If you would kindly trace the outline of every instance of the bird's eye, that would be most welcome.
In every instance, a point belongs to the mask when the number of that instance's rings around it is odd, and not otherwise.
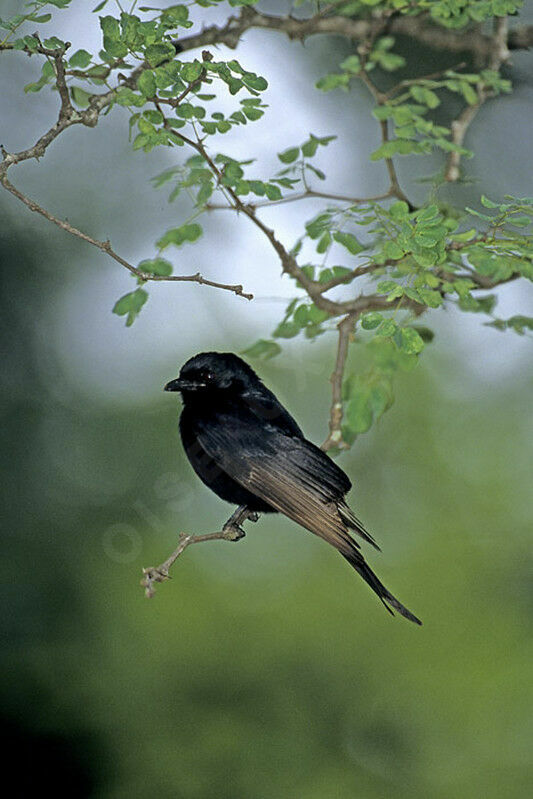
[[[214,373],[210,371],[207,371],[203,373],[203,378],[206,382],[210,382],[214,380]]]

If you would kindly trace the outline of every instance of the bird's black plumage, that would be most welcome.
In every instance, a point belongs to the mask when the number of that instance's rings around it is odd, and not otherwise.
[[[187,456],[200,479],[222,499],[258,513],[281,512],[334,546],[348,561],[375,592],[389,611],[391,607],[413,622],[422,623],[388,591],[364,560],[359,545],[350,534],[350,530],[377,548],[375,541],[347,505],[344,498],[351,486],[349,478],[326,453],[307,440],[294,419],[248,365],[235,354],[208,352],[194,356],[182,367],[179,377],[166,385],[165,390],[182,392],[184,406],[180,419],[180,433]]]

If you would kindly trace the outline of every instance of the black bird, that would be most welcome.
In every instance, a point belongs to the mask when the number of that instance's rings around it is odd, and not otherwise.
[[[247,363],[233,353],[206,352],[196,355],[185,363],[177,378],[166,384],[165,391],[181,391],[184,406],[180,419],[180,433],[187,456],[200,479],[222,499],[239,507],[225,526],[235,540],[244,535],[238,523],[247,518],[256,521],[259,513],[281,512],[335,547],[376,593],[390,613],[392,608],[419,625],[421,621],[392,595],[368,566],[349,530],[379,549],[373,538],[347,505],[344,498],[351,486],[349,478],[326,453],[305,438],[297,423]]]

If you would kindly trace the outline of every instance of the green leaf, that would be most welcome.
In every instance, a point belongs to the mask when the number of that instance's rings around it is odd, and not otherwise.
[[[316,247],[317,253],[322,254],[326,252],[330,245],[332,240],[329,230],[326,230],[321,236]]]
[[[389,213],[392,218],[396,220],[402,220],[406,218],[409,214],[409,208],[408,204],[404,201],[396,201],[389,209]]]
[[[484,195],[481,195],[481,202],[484,207],[492,209],[496,209],[499,208],[499,204],[495,203],[488,198]]]
[[[463,242],[467,242],[476,236],[477,232],[476,228],[470,228],[470,229],[461,233],[455,233],[450,237],[454,241]]]
[[[394,241],[389,240],[385,242],[383,248],[383,252],[387,259],[398,260],[404,257],[405,253],[403,249]]]
[[[436,219],[439,215],[439,208],[433,204],[423,208],[416,213],[416,218],[421,222],[427,222]]]
[[[352,270],[346,267],[336,265],[332,267],[333,276],[336,278],[341,277],[352,277]]]
[[[529,217],[525,215],[520,216],[513,216],[508,219],[508,224],[517,227],[521,227],[521,228],[529,226],[533,220]]]
[[[218,132],[223,134],[227,132],[231,129],[231,123],[226,120],[222,120],[216,123],[217,130]]]
[[[90,63],[92,59],[92,55],[87,51],[83,49],[80,49],[71,56],[69,60],[69,64],[71,68],[78,68],[83,69],[87,67]]]
[[[333,234],[333,239],[347,249],[352,255],[356,255],[365,249],[364,245],[361,244],[353,234],[347,232],[335,231]]]
[[[200,225],[196,223],[190,223],[169,230],[158,240],[157,245],[161,250],[172,244],[176,246],[180,246],[186,242],[195,242],[202,234],[202,229]]]
[[[139,90],[145,97],[150,98],[156,95],[156,82],[154,72],[150,70],[144,70],[139,77],[137,82],[137,86]]]
[[[44,40],[44,46],[50,49],[57,49],[62,50],[65,46],[65,42],[62,40],[54,36],[51,37]]]
[[[486,214],[484,214],[469,207],[465,207],[465,211],[489,223],[493,221],[493,217],[490,216]]]
[[[377,284],[377,289],[378,293],[382,293],[383,294],[388,293],[395,290],[399,286],[396,282],[392,280],[387,280],[381,281]]]
[[[259,108],[247,106],[243,106],[243,111],[245,115],[250,121],[254,121],[260,118],[264,115],[264,111]]]
[[[173,27],[180,26],[188,28],[192,26],[193,23],[189,21],[189,9],[183,5],[175,5],[163,10],[162,17],[162,21],[167,25]]]
[[[199,206],[204,205],[210,198],[214,190],[213,185],[211,181],[205,181],[201,186],[196,196],[196,204]]]
[[[103,42],[106,53],[115,58],[121,58],[127,55],[128,51],[128,47],[122,42],[119,22],[115,17],[109,16],[100,17],[100,25],[103,35]]]
[[[180,76],[185,83],[190,83],[196,81],[200,76],[204,68],[203,64],[197,60],[193,61],[194,62],[187,63],[182,66]]]
[[[143,288],[138,288],[134,291],[126,294],[117,301],[114,306],[112,312],[120,316],[127,316],[126,322],[126,326],[131,326],[149,297],[147,293]]]
[[[528,317],[521,315],[516,315],[507,320],[506,324],[508,328],[512,328],[516,332],[523,335],[525,329],[533,330],[533,318]]]
[[[497,295],[493,294],[482,296],[476,298],[480,310],[485,313],[490,314],[492,313],[497,303]]]
[[[335,136],[318,137],[311,133],[310,135],[310,139],[303,144],[301,148],[304,157],[309,158],[314,156],[319,146],[326,146],[333,140],[337,137]]]
[[[393,336],[396,332],[398,328],[398,324],[392,319],[384,319],[384,320],[379,327],[376,334],[382,337],[389,337]]]
[[[315,155],[318,148],[319,142],[312,134],[310,139],[302,145],[302,152],[303,156],[307,158],[312,157]]]
[[[246,87],[255,91],[265,91],[268,87],[268,83],[264,77],[259,76],[254,73],[249,73],[247,72],[243,74],[242,80]]]
[[[400,328],[398,332],[399,334],[399,346],[401,350],[409,354],[416,354],[422,351],[424,347],[424,342],[418,331],[414,328],[408,327],[406,328]]]
[[[292,321],[282,321],[277,327],[273,333],[273,337],[290,338],[297,336],[301,329],[301,326],[296,323]]]
[[[383,321],[383,317],[381,313],[374,311],[363,314],[361,321],[361,326],[366,330],[372,330],[378,327]]]
[[[317,239],[323,233],[324,229],[329,228],[331,221],[331,217],[329,213],[324,213],[319,215],[305,225],[307,233],[311,239]]]
[[[356,55],[352,55],[347,58],[340,64],[340,68],[349,73],[354,74],[358,74],[361,70],[361,63],[360,58]]]
[[[418,102],[428,106],[430,108],[435,108],[440,104],[440,100],[434,92],[424,86],[415,85],[410,88],[410,95]]]
[[[151,67],[156,67],[165,61],[172,60],[176,54],[176,48],[169,42],[160,42],[162,43],[152,44],[146,47],[145,52],[146,59]]]
[[[270,183],[265,183],[264,186],[265,193],[268,199],[272,201],[278,200],[282,198],[282,194],[278,186],[274,184]],[[255,193],[254,189],[251,190]],[[252,182],[251,180],[250,186]]]
[[[386,142],[371,154],[370,159],[374,161],[384,158],[390,158],[396,154],[405,155],[415,152],[424,152],[423,144],[405,139],[394,139],[394,140]]]
[[[265,184],[261,181],[257,180],[249,180],[248,183],[251,191],[258,196],[265,196],[266,192],[266,188]]]
[[[116,97],[117,104],[121,106],[129,106],[140,107],[144,105],[146,101],[145,97],[132,91],[132,90],[126,87],[120,87],[117,92]]]
[[[93,95],[85,90],[77,86],[73,85],[70,89],[71,96],[74,103],[78,106],[82,108],[88,107],[90,100]]]
[[[325,311],[319,308],[316,305],[312,304],[307,308],[308,312],[308,317],[310,321],[313,325],[317,325],[329,318],[329,314]]]
[[[155,125],[163,124],[164,119],[163,114],[159,110],[153,109],[148,109],[143,112],[143,116],[150,122]]]
[[[406,62],[404,57],[397,54],[391,53],[380,53],[375,59],[381,68],[387,71],[394,71],[404,66]]]
[[[346,91],[348,88],[350,80],[350,75],[345,73],[340,74],[329,74],[318,80],[315,85],[319,89],[323,91],[329,91],[340,88]]]
[[[418,290],[419,297],[426,305],[432,308],[436,308],[441,306],[443,302],[443,299],[440,293],[431,289],[420,287]]]
[[[345,413],[345,419],[350,429],[355,433],[364,433],[371,427],[373,418],[372,410],[369,404],[369,394],[368,390],[359,390],[349,401],[346,406]]]
[[[293,317],[295,323],[302,327],[308,323],[309,319],[309,311],[307,305],[303,304],[298,307],[294,312]]]
[[[268,360],[280,354],[282,350],[279,344],[271,340],[260,339],[251,346],[240,353],[252,359],[257,359]]]
[[[158,257],[157,258],[144,260],[138,264],[138,269],[145,273],[163,276],[168,276],[172,274],[173,268],[172,264],[165,259]]]
[[[388,408],[392,405],[393,401],[392,386],[388,383],[384,382],[370,387],[368,402],[369,406],[373,412],[374,420],[379,419]]]
[[[293,163],[299,157],[300,149],[299,147],[292,147],[278,154],[278,158],[282,163],[287,164]]]
[[[480,102],[480,98],[477,93],[470,84],[465,81],[461,81],[460,85],[460,89],[466,101],[469,105],[474,106]]]
[[[305,165],[306,169],[312,171],[315,176],[319,178],[320,180],[324,180],[327,178],[326,177],[325,173],[321,170],[317,168],[312,164],[310,163],[306,163]]]

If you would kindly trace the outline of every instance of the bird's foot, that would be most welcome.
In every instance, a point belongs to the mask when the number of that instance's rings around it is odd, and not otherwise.
[[[260,516],[261,515],[257,512],[249,511],[248,520],[255,523],[259,520]]]
[[[238,541],[245,537],[245,531],[239,525],[233,524],[229,524],[224,526],[222,531],[224,535],[224,539],[230,541]]]

